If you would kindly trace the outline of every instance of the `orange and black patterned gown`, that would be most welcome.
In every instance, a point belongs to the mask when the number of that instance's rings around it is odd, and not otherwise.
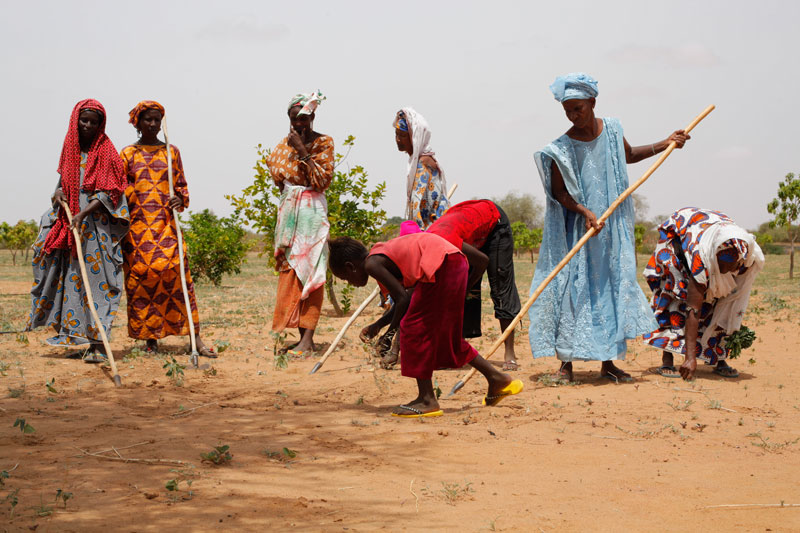
[[[125,280],[128,306],[128,331],[131,338],[143,340],[158,339],[173,335],[190,335],[181,285],[177,237],[169,204],[169,187],[166,145],[152,146],[134,144],[123,149],[121,155],[129,181],[126,193],[131,215],[131,230],[123,243]],[[180,212],[189,206],[189,195],[179,150],[171,145],[175,194],[184,200]],[[195,330],[199,332],[199,320],[193,283],[186,258],[185,272]]]

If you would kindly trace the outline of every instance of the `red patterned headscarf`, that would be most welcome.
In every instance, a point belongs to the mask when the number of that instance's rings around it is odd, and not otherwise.
[[[87,99],[77,103],[73,109],[63,147],[58,168],[61,179],[61,187],[73,216],[80,212],[80,189],[88,192],[101,191],[107,193],[115,206],[127,187],[122,160],[112,142],[105,133],[106,113],[101,103],[93,99]],[[100,126],[88,152],[85,173],[82,186],[80,184],[80,149],[78,125],[79,116],[82,110],[93,110],[101,114]],[[58,219],[50,231],[44,245],[44,252],[49,253],[55,249],[71,249],[75,254],[76,250],[73,236],[65,213],[61,209]]]
[[[147,110],[152,109],[158,110],[163,117],[165,113],[164,107],[158,102],[150,100],[145,100],[138,103],[134,108],[129,111],[129,123],[138,129],[138,124],[140,115]]]

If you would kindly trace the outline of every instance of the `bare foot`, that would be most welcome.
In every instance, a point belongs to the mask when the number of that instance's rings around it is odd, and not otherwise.
[[[146,343],[145,352],[150,353],[157,353],[158,351],[158,341],[155,339],[147,339]]]
[[[573,376],[573,367],[572,362],[561,362],[560,367],[558,371],[552,375],[552,378],[558,380],[566,380],[570,382],[574,381]]]
[[[603,361],[601,368],[601,376],[607,379],[618,382],[628,383],[634,381],[632,377],[627,373],[615,366],[612,361]]]
[[[382,368],[386,369],[390,369],[394,367],[398,363],[399,359],[399,353],[391,351],[381,357],[380,362]]]

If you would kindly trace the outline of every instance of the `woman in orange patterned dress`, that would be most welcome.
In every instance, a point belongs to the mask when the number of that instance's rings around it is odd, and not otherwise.
[[[290,355],[300,356],[314,350],[313,335],[319,318],[327,269],[327,240],[329,227],[325,191],[332,181],[334,165],[334,146],[332,138],[313,130],[314,111],[324,97],[319,92],[308,94],[298,94],[289,103],[290,132],[270,153],[267,162],[272,178],[281,191],[281,196],[275,238],[275,256],[279,279],[272,328],[276,333],[295,326],[299,329],[300,339],[289,351]]]
[[[189,326],[181,284],[177,240],[172,209],[183,211],[189,205],[189,195],[179,150],[174,145],[170,146],[172,159],[175,195],[169,196],[166,144],[157,138],[164,113],[164,107],[154,101],[142,101],[129,112],[130,120],[141,136],[138,142],[123,149],[121,155],[129,183],[126,193],[131,214],[131,229],[123,245],[128,313],[128,333],[131,338],[145,340],[147,352],[157,352],[157,340],[172,335],[189,335]],[[185,272],[198,352],[205,357],[216,357],[215,353],[202,342],[195,293],[187,258]],[[186,245],[184,241],[183,250],[186,255]]]

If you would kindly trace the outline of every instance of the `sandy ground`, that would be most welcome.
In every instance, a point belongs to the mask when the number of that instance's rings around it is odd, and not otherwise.
[[[8,531],[281,531],[414,531],[800,531],[800,401],[797,382],[800,375],[798,316],[800,282],[786,279],[787,258],[770,256],[745,321],[760,339],[734,363],[742,377],[727,381],[703,366],[692,384],[654,375],[661,354],[634,341],[622,367],[637,379],[632,385],[599,380],[599,364],[576,364],[576,383],[559,385],[547,378],[556,365],[554,359],[531,360],[524,330],[518,332],[517,347],[526,391],[492,409],[480,406],[485,384],[479,375],[454,397],[441,400],[446,416],[424,420],[401,420],[388,416],[391,407],[416,396],[415,383],[395,372],[376,368],[356,338],[362,319],[319,373],[308,375],[316,359],[290,361],[287,369],[274,369],[273,340],[268,333],[276,278],[253,256],[242,275],[226,279],[222,288],[198,286],[206,340],[231,344],[206,372],[186,368],[181,385],[165,376],[164,363],[174,356],[185,364],[186,339],[169,338],[158,356],[145,356],[126,335],[123,307],[112,340],[124,386],[116,389],[102,368],[64,358],[65,352],[42,344],[51,331],[0,335],[0,469],[10,473],[0,490],[0,529]],[[19,329],[28,311],[29,268],[0,261],[0,322],[3,330]],[[316,338],[321,345],[330,342],[346,319],[332,317],[327,303]],[[201,455],[220,445],[229,445],[232,461],[218,466],[201,460]],[[474,344],[485,349],[498,333],[485,296],[484,337]],[[445,395],[464,371],[442,371],[435,376]],[[520,289],[527,294],[532,268],[523,258],[517,266]],[[25,435],[13,423],[20,417],[36,430]],[[72,494],[66,502],[55,500],[58,489]],[[372,289],[358,290],[356,304]],[[169,480],[177,481],[177,491],[166,490]],[[370,306],[368,319],[377,316],[378,309]]]

